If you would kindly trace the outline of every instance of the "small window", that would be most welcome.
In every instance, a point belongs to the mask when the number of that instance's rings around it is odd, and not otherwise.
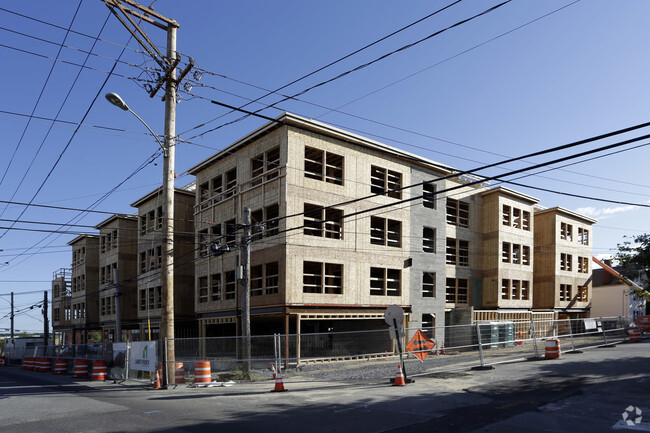
[[[502,216],[502,224],[506,226],[510,226],[511,224],[511,207],[506,205],[503,205]]]
[[[503,242],[502,245],[502,262],[506,263],[510,263],[511,259],[511,244],[507,242]]]
[[[435,273],[431,272],[423,272],[422,289],[422,297],[428,297],[432,298],[435,297]]]
[[[225,300],[232,300],[236,298],[236,275],[234,270],[225,272]]]
[[[221,273],[211,274],[211,280],[210,301],[220,301],[222,298],[222,286]]]
[[[376,194],[384,194],[389,197],[397,199],[401,199],[402,175],[401,173],[375,166],[371,166],[371,193]]]
[[[436,205],[436,185],[429,183],[425,182],[423,185],[423,206],[426,208],[435,209]]]
[[[305,147],[305,158],[304,173],[305,177],[318,180],[323,180],[323,159],[324,151],[315,148],[309,147]]]
[[[255,266],[251,266],[250,271],[250,293],[251,297],[264,295],[263,289],[264,281],[263,269],[263,265],[257,265]]]
[[[430,227],[423,227],[423,251],[429,253],[435,253],[435,229]]]
[[[234,168],[230,170],[225,174],[226,180],[226,195],[225,193],[226,198],[230,197],[236,194],[235,188],[237,184],[237,170],[238,169]]]

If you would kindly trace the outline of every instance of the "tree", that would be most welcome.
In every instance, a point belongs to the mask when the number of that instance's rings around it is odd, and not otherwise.
[[[650,234],[643,234],[635,236],[625,236],[625,241],[621,244],[617,245],[618,251],[615,256],[620,265],[626,267],[644,272],[646,278],[642,283],[647,291],[643,292],[634,289],[635,294],[650,299],[648,292],[650,288],[650,282],[648,277],[650,277]]]

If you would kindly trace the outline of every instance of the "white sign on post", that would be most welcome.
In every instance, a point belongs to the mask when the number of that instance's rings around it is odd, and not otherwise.
[[[390,326],[389,331],[391,339],[395,339],[399,337],[404,337],[405,333],[404,328],[401,322],[402,322],[404,315],[403,309],[397,305],[390,305],[385,311],[384,315],[386,323]],[[397,330],[395,327],[395,323],[397,323]]]
[[[154,372],[155,368],[157,351],[157,346],[155,341],[147,341],[143,342],[132,342],[129,359],[129,368],[133,370]]]

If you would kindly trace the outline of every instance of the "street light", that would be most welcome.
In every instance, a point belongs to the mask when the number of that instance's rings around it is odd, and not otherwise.
[[[174,268],[173,252],[174,230],[174,172],[175,154],[174,150],[175,122],[175,87],[170,85],[168,89],[168,96],[165,101],[166,105],[165,140],[164,145],[158,137],[142,118],[129,108],[119,95],[115,93],[108,93],[104,96],[110,103],[125,111],[131,112],[151,133],[163,151],[163,232],[161,270],[162,301],[163,311],[161,317],[161,323],[160,336],[164,346],[163,351],[166,355],[165,360],[167,364],[163,370],[163,387],[167,386],[169,379],[174,377],[175,365],[174,334]]]
[[[159,139],[157,135],[149,126],[138,114],[131,110],[121,97],[117,94],[113,92],[105,94],[105,98],[113,105],[125,111],[129,111],[148,129],[151,134],[156,140],[159,145],[165,154],[166,156],[167,150],[163,144]]]

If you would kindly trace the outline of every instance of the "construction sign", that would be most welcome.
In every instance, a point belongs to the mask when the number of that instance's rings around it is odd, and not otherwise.
[[[415,334],[406,346],[407,350],[423,362],[435,345],[435,343],[427,336],[421,330],[417,330]]]

